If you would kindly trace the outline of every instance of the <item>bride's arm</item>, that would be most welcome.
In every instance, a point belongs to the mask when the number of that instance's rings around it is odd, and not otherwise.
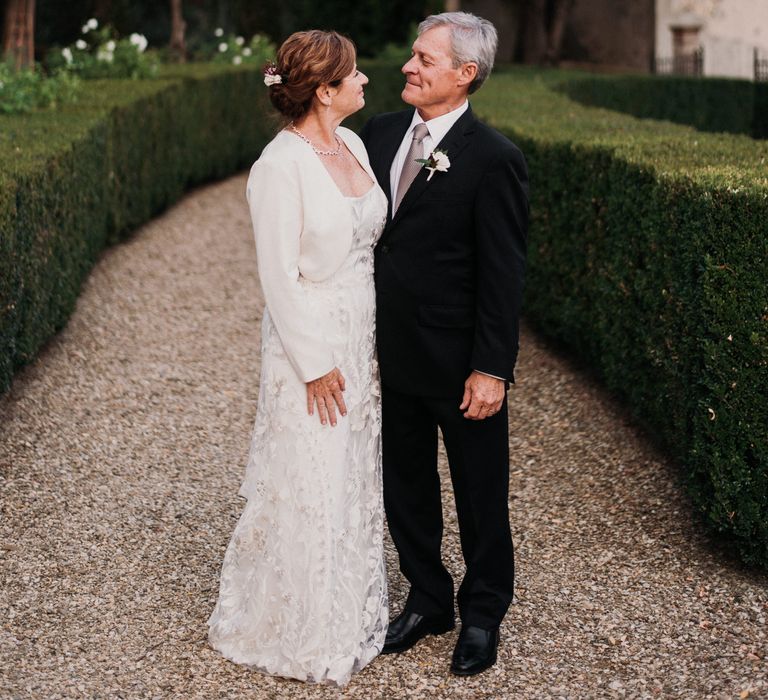
[[[303,207],[296,177],[291,171],[292,164],[259,159],[253,166],[248,182],[246,192],[251,214],[256,244],[258,271],[267,306],[288,358],[300,379],[307,383],[329,374],[335,367],[331,349],[324,340],[320,319],[311,310],[307,297],[310,292],[299,283],[299,270],[300,238],[303,226]]]

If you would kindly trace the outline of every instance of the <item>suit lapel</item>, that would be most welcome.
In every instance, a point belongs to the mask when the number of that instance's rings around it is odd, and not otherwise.
[[[476,120],[470,106],[451,128],[435,148],[447,153],[452,168],[459,155],[469,143]],[[432,180],[428,181],[429,172],[426,168],[422,168],[405,194],[393,218],[388,217],[388,224],[382,236],[398,222],[402,216],[418,199],[428,187]],[[436,172],[432,178],[445,176],[449,173]],[[396,147],[389,161],[390,166],[398,147]],[[404,129],[400,137],[400,143],[405,132]]]
[[[371,165],[379,184],[384,191],[389,203],[392,197],[390,181],[390,171],[392,163],[413,117],[413,110],[407,110],[398,114],[387,127],[387,131],[381,137],[378,147],[371,157]],[[387,220],[391,218],[391,204],[388,205]]]

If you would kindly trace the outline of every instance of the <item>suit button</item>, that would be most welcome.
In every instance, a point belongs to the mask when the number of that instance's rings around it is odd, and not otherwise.
[[[381,249],[381,252],[385,254],[387,254],[388,253],[390,249],[388,245],[383,245]]]

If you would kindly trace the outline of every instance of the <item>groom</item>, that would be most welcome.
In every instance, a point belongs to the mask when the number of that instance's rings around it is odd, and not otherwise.
[[[441,560],[442,517],[440,484],[437,469],[437,429],[441,430],[448,457],[466,569],[457,597],[461,626],[450,669],[456,675],[473,675],[495,664],[500,624],[513,597],[514,555],[508,517],[508,420],[506,396],[518,353],[518,320],[523,288],[528,216],[528,177],[523,155],[508,139],[476,119],[466,98],[490,75],[498,39],[492,23],[465,12],[432,15],[420,24],[411,59],[401,68],[407,80],[401,98],[415,109],[374,116],[360,132],[378,180],[390,202],[387,224],[375,251],[378,356],[382,382],[384,501],[390,530],[410,590],[404,609],[390,624],[383,653],[404,652],[428,634],[442,634],[454,628],[453,580]]]

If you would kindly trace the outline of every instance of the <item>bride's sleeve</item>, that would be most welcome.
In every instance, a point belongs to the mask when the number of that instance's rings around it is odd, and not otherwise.
[[[289,164],[259,160],[255,163],[250,174],[246,190],[255,236],[258,272],[267,307],[288,358],[301,380],[306,383],[330,372],[335,367],[332,351],[325,341],[320,319],[308,304],[308,295],[312,292],[300,284],[298,266],[303,219],[303,208],[297,178],[289,172]]]

